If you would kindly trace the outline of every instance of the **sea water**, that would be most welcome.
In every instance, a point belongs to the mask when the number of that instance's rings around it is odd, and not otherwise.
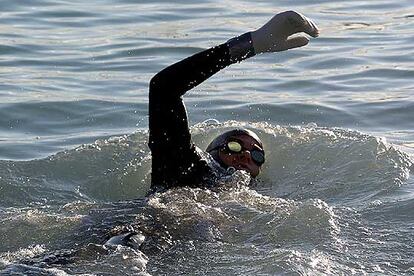
[[[161,1],[104,0],[100,1],[2,0],[0,7],[0,275],[288,275],[414,275],[414,183],[412,178],[414,145],[414,3],[408,0],[398,1],[243,1],[239,0]],[[276,13],[285,10],[297,10],[315,21],[320,28],[320,36],[302,48],[274,54],[264,54],[225,69],[187,94],[185,98],[194,142],[203,149],[215,135],[234,126],[250,127],[263,139],[267,157],[262,173],[253,186],[243,185],[243,174],[227,189],[213,190],[182,188],[145,198],[149,187],[151,158],[148,146],[148,82],[155,73],[172,63],[262,25]],[[136,232],[141,241],[130,246],[107,244],[109,238],[125,232]]]

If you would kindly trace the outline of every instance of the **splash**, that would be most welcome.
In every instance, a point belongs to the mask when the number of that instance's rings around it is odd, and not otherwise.
[[[63,273],[86,273],[90,271],[110,273],[115,269],[130,274],[157,273],[158,270],[188,272],[201,267],[211,267],[221,260],[228,260],[243,271],[253,266],[259,271],[286,272],[308,274],[329,272],[360,273],[377,270],[390,271],[377,262],[368,268],[352,268],[352,262],[342,259],[343,254],[359,254],[358,241],[370,244],[372,240],[360,238],[358,232],[374,235],[373,231],[361,221],[361,213],[370,211],[372,215],[388,204],[386,200],[406,185],[413,164],[408,155],[384,139],[349,130],[319,127],[314,124],[303,126],[281,126],[269,124],[229,121],[222,123],[202,122],[191,129],[195,143],[201,147],[206,146],[214,136],[230,128],[246,127],[258,133],[264,143],[267,159],[260,177],[253,183],[245,172],[239,170],[215,189],[178,188],[144,198],[150,182],[150,153],[146,146],[148,133],[139,131],[131,135],[115,137],[61,152],[44,159],[21,162],[2,162],[1,188],[10,192],[1,194],[11,206],[15,205],[14,200],[25,203],[25,207],[5,207],[0,214],[6,229],[21,228],[22,223],[45,232],[47,236],[38,236],[33,240],[18,234],[16,239],[9,239],[8,252],[1,255],[2,268],[23,272],[39,269],[39,263],[58,257]],[[136,249],[120,244],[107,249],[105,245],[111,237],[124,234],[130,230],[143,236]],[[31,255],[19,253],[22,249],[47,243]],[[29,195],[22,202],[16,195]],[[52,261],[46,269],[56,269]],[[177,258],[187,265],[177,265]],[[407,198],[407,206],[411,206],[411,200]]]

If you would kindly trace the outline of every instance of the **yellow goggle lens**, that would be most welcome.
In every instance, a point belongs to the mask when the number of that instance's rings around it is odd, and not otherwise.
[[[228,145],[229,150],[233,151],[231,152],[235,152],[237,153],[242,151],[242,147],[239,142],[234,141],[230,141],[232,142],[228,142],[227,147]]]

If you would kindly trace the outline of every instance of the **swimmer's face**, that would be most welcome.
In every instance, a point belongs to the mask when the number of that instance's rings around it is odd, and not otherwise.
[[[254,161],[252,157],[252,150],[258,150],[263,152],[263,148],[261,148],[253,138],[247,135],[240,135],[232,137],[235,141],[239,142],[242,147],[242,152],[236,153],[226,150],[219,150],[219,157],[224,164],[229,167],[234,167],[235,169],[242,170],[249,172],[252,177],[256,177],[260,172],[261,165]],[[229,139],[230,142],[233,139]]]

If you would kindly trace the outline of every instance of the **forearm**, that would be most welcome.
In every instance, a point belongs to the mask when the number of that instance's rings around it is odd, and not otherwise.
[[[158,99],[151,99],[154,97],[176,98],[181,96],[191,89],[198,85],[219,71],[233,63],[238,62],[254,55],[253,46],[250,33],[247,33],[238,37],[234,38],[223,44],[203,51],[174,64],[162,70],[152,78],[150,85],[150,101]]]
[[[225,67],[233,63],[243,60],[256,54],[268,52],[276,52],[304,46],[310,41],[306,36],[291,36],[300,32],[304,32],[313,37],[319,36],[319,31],[315,24],[304,16],[294,11],[288,11],[278,14],[260,28],[252,32],[249,32],[228,41],[228,42],[201,52],[172,65],[164,69],[153,77],[150,84],[150,102],[153,97],[158,97],[160,92],[169,91],[161,96],[163,97],[174,98],[182,96],[186,92],[204,81]]]

